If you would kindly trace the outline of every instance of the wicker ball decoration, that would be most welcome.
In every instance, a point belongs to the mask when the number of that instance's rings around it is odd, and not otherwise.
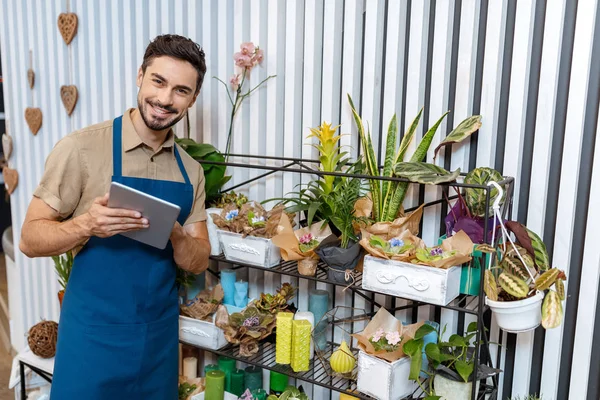
[[[43,321],[30,328],[28,335],[28,343],[31,350],[37,356],[45,358],[55,357],[58,331],[58,324],[53,321]]]

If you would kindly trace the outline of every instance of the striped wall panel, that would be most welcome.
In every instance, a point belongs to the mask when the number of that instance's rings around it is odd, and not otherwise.
[[[168,32],[186,35],[202,45],[206,53],[208,70],[200,96],[189,114],[191,137],[225,149],[231,109],[223,86],[213,76],[227,81],[234,71],[232,56],[242,41],[253,41],[266,51],[264,64],[253,71],[249,81],[254,85],[272,74],[277,76],[246,100],[234,122],[233,152],[311,158],[316,157],[306,138],[309,129],[325,121],[338,125],[351,154],[360,154],[360,143],[346,102],[349,93],[372,132],[379,159],[383,157],[385,135],[390,118],[396,113],[401,133],[423,106],[423,123],[416,136],[420,137],[446,110],[452,111],[439,129],[446,133],[466,116],[481,112],[484,127],[467,143],[453,146],[440,154],[440,162],[447,168],[467,170],[475,166],[490,166],[517,178],[512,215],[544,236],[555,265],[568,271],[568,296],[562,328],[519,335],[501,333],[492,320],[491,339],[503,345],[492,349],[492,357],[500,361],[502,398],[542,392],[545,399],[600,399],[600,368],[599,364],[600,316],[598,310],[600,253],[593,227],[600,223],[599,205],[600,165],[596,137],[600,99],[600,20],[598,0],[288,0],[183,0],[174,2],[133,0],[96,2],[81,0],[0,0],[0,41],[7,117],[15,144],[11,166],[20,172],[20,183],[11,200],[15,236],[17,240],[30,197],[43,172],[44,161],[54,144],[70,131],[111,118],[136,104],[135,76],[147,44],[155,35]],[[51,263],[45,259],[31,260],[17,253],[18,272],[19,314],[13,316],[15,347],[23,347],[26,329],[42,318],[58,319],[57,284]],[[258,200],[284,195],[310,177],[279,173],[239,189]],[[273,290],[284,281],[291,281],[302,289],[295,302],[303,308],[307,304],[306,291],[315,284],[251,270],[247,277],[253,284],[251,295]],[[433,308],[397,313],[403,320],[438,318],[451,329],[460,331],[471,320],[457,313]],[[70,46],[64,44],[56,26],[57,15],[68,10],[78,13],[79,32]],[[441,218],[448,210],[444,204],[427,211],[423,223],[423,237],[432,244],[442,231]],[[74,83],[79,89],[79,103],[71,118],[66,115],[59,98],[59,87]],[[25,107],[42,107],[45,122],[37,137],[30,134],[23,117]],[[411,188],[405,207],[441,196],[438,188]],[[255,171],[230,168],[232,186],[259,174]],[[352,304],[350,294],[332,290],[332,305]],[[36,86],[30,91],[25,80],[30,62],[36,73]],[[401,300],[377,295],[376,300],[390,306],[403,304]],[[330,398],[329,391],[313,388],[313,399]],[[354,306],[370,309],[370,304],[357,296]],[[179,136],[186,136],[186,126],[181,122],[176,129]]]

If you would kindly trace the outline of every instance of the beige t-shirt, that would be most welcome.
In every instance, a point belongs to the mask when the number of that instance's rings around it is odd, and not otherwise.
[[[58,142],[46,160],[44,175],[34,194],[59,213],[62,219],[79,216],[89,209],[95,198],[103,196],[108,192],[113,171],[112,142],[113,119],[73,132]],[[194,203],[185,225],[206,220],[204,180],[204,175],[201,165],[176,144],[171,130],[162,146],[155,152],[152,148],[144,144],[136,132],[130,116],[133,109],[129,109],[124,113],[122,121],[122,175],[133,177],[184,182],[173,149],[177,147],[185,169],[194,188]]]

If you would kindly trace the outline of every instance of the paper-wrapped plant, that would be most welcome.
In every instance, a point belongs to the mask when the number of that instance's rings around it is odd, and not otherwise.
[[[414,257],[417,251],[425,248],[424,242],[419,238],[415,236],[407,229],[396,236],[391,236],[384,234],[380,236],[370,233],[366,230],[362,230],[362,238],[360,242],[361,246],[372,256],[387,259],[406,262],[410,262]]]
[[[328,225],[323,226],[322,222],[317,222],[308,227],[302,228],[294,231],[289,221],[284,218],[281,221],[279,234],[272,238],[272,242],[280,249],[282,258],[286,261],[293,260],[297,260],[300,274],[311,276],[315,275],[317,264],[319,257],[314,251],[321,242],[332,234],[331,230]]]
[[[185,376],[179,376],[178,393],[178,400],[190,400],[195,395],[204,391],[205,389],[205,377],[190,379]]]
[[[358,348],[369,354],[387,361],[391,363],[405,356],[402,346],[407,341],[415,337],[415,332],[424,324],[421,322],[410,325],[403,326],[400,321],[393,316],[384,308],[380,308],[377,313],[367,325],[363,331],[352,335],[358,342]]]
[[[274,314],[262,311],[252,304],[241,312],[228,315],[225,307],[220,307],[216,315],[215,324],[224,331],[225,338],[230,343],[235,344],[239,344],[240,348],[239,354],[244,357],[248,357],[258,352],[259,345],[259,341],[270,335],[273,331],[276,325],[276,318]]]
[[[454,266],[458,266],[471,260],[471,253],[473,248],[473,244],[467,234],[461,230],[452,237],[444,240],[441,245],[430,248],[418,249],[412,262],[415,264],[424,265],[439,268],[446,269]]]
[[[287,218],[290,223],[293,224],[292,216],[285,214],[283,205],[278,205],[271,210],[267,211],[259,204],[255,202],[253,203],[245,203],[238,209],[236,205],[232,203],[226,205],[222,210],[220,214],[211,214],[214,223],[220,229],[231,232],[241,234],[245,237],[247,235],[266,238],[271,238],[278,233],[280,223],[283,219]]]
[[[212,321],[212,317],[222,302],[224,295],[224,293],[220,283],[211,290],[205,290],[200,293],[192,300],[180,305],[180,313],[185,316],[200,320]]]

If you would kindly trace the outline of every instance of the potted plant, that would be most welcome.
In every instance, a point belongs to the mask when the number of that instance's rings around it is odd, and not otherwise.
[[[546,329],[558,327],[562,321],[563,313],[562,302],[565,298],[564,281],[567,277],[564,271],[551,267],[545,244],[537,234],[518,222],[510,221],[504,223],[500,221],[504,242],[495,247],[484,244],[477,246],[477,250],[493,255],[490,259],[490,268],[485,272],[484,281],[485,300],[495,315],[499,326],[507,332],[523,332],[532,330],[541,324]],[[509,231],[515,235],[516,241],[511,240]]]
[[[341,233],[331,220],[332,210],[327,199],[343,179],[337,176],[324,175],[310,182],[304,187],[297,191],[290,192],[283,198],[268,199],[262,202],[279,201],[286,206],[286,213],[303,213],[308,225],[312,225],[314,221],[323,221],[323,225],[328,224],[333,232],[338,237]],[[317,143],[310,146],[319,151],[319,171],[326,172],[348,172],[352,169],[346,152],[340,144],[341,134],[337,133],[338,126],[333,127],[324,121],[318,128],[310,128],[311,133],[306,138],[317,138]]]
[[[425,324],[416,331],[414,338],[407,341],[403,344],[403,350],[411,359],[409,379],[417,381],[422,390],[426,395],[425,400],[471,400],[472,387],[474,380],[476,384],[476,393],[478,393],[480,379],[481,380],[502,372],[482,364],[478,365],[476,378],[473,374],[475,363],[475,344],[471,341],[477,336],[477,323],[473,322],[469,325],[465,336],[454,334],[449,337],[447,342],[443,340],[444,332],[438,336],[437,341],[430,342],[425,345],[425,337],[433,332],[438,332],[433,326]],[[423,359],[423,351],[427,360],[427,369],[422,371]],[[426,381],[422,383],[419,378],[423,372],[427,377]]]
[[[355,206],[356,201],[363,196],[363,187],[361,179],[353,177],[343,177],[335,184],[333,189],[328,196],[323,199],[331,213],[330,220],[340,233],[339,237],[333,235],[323,240],[315,250],[319,256],[329,267],[328,276],[330,280],[342,283],[352,282],[352,272],[357,265],[361,254],[361,247],[359,243],[359,235],[355,234],[354,224],[357,220]],[[361,163],[357,163],[352,166],[351,173],[359,174],[362,168]]]
[[[425,134],[408,162],[404,162],[407,151],[419,124],[423,109],[421,109],[409,127],[397,147],[397,119],[395,114],[390,121],[386,138],[384,165],[381,173],[375,154],[370,132],[366,132],[361,118],[356,110],[350,95],[348,95],[351,110],[359,133],[366,165],[365,173],[371,176],[381,177],[403,177],[415,182],[430,184],[454,181],[459,174],[460,169],[451,173],[433,164],[428,164],[423,162],[439,126],[449,112],[444,113],[432,127]],[[373,203],[372,218],[375,222],[394,221],[401,213],[403,201],[407,191],[409,182],[392,181],[384,181],[373,179],[369,180],[371,198]],[[463,120],[440,144],[435,150],[436,154],[443,146],[454,143],[458,143],[467,138],[481,126],[481,116],[475,115]]]
[[[62,288],[58,293],[58,297],[60,306],[62,307],[62,303],[67,284],[69,280],[73,264],[74,258],[72,250],[71,250],[60,256],[52,256],[56,272],[58,276],[58,281]]]

